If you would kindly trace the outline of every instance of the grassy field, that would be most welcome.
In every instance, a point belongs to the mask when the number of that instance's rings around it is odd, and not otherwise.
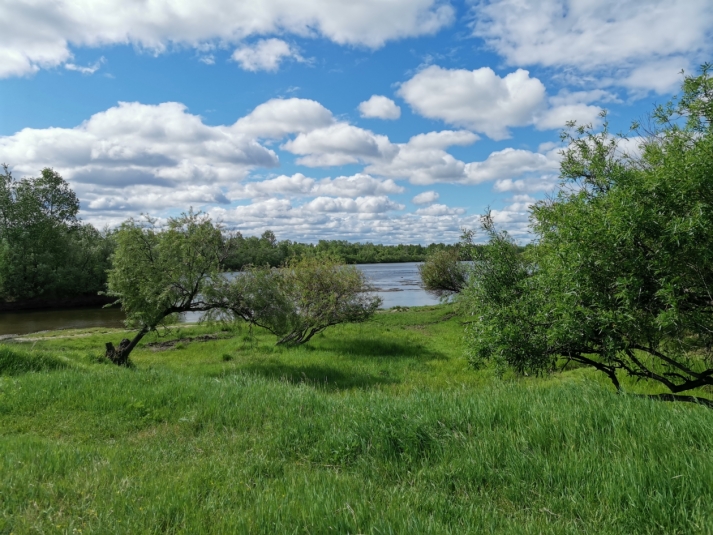
[[[52,332],[0,345],[0,533],[530,533],[713,533],[713,411],[690,404],[673,404],[617,395],[601,377],[579,368],[545,378],[495,377],[491,370],[473,371],[463,358],[461,320],[446,306],[379,313],[371,323],[335,327],[301,348],[274,348],[274,338],[256,329],[196,326],[177,329],[160,338],[148,337],[132,356],[136,369],[119,369],[101,361],[103,342],[121,340],[122,332],[101,330]]]

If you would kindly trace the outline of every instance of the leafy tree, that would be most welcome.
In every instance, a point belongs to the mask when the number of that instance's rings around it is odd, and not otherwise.
[[[602,371],[620,391],[622,373],[640,380],[655,383],[669,391],[652,397],[665,400],[701,402],[713,408],[713,401],[682,394],[700,387],[713,385],[713,293],[713,82],[708,64],[699,76],[685,78],[681,97],[655,109],[648,131],[635,124],[634,133],[640,138],[638,154],[627,154],[622,148],[622,139],[611,135],[606,126],[597,134],[588,125],[563,136],[569,142],[561,165],[562,187],[554,198],[535,204],[530,215],[536,243],[520,256],[506,233],[497,232],[488,216],[482,222],[490,243],[474,253],[473,273],[462,297],[474,319],[468,328],[472,363],[479,365],[491,359],[522,372],[538,373],[555,369],[557,363],[573,361]]]
[[[124,339],[117,348],[107,342],[107,357],[118,365],[128,365],[130,352],[146,334],[174,321],[179,313],[194,311],[208,311],[216,306],[206,296],[210,294],[212,284],[217,284],[221,277],[221,264],[229,253],[229,245],[223,237],[220,227],[214,225],[207,216],[192,211],[177,218],[170,218],[164,229],[158,228],[155,220],[148,218],[143,222],[130,220],[121,225],[115,235],[116,249],[112,257],[112,266],[108,278],[108,295],[116,297],[126,315],[126,326],[139,330],[132,340]]]
[[[0,298],[10,301],[38,298],[50,299],[95,293],[103,288],[106,279],[104,273],[112,244],[107,233],[100,233],[88,225],[82,225],[78,219],[79,203],[68,183],[56,172],[49,168],[43,169],[40,177],[15,180],[7,166],[3,166],[3,171],[0,175]]]
[[[418,266],[420,276],[425,289],[442,297],[459,293],[463,288],[467,280],[467,265],[461,261],[461,251],[457,248],[451,248],[438,250],[428,256],[425,262]]]
[[[381,303],[381,299],[369,293],[370,287],[363,273],[354,266],[346,266],[332,256],[316,255],[291,260],[281,269],[262,267],[250,267],[244,272],[215,290],[215,306],[228,310],[233,316],[265,328],[278,337],[277,344],[300,345],[327,328],[340,323],[365,321],[372,316]]]

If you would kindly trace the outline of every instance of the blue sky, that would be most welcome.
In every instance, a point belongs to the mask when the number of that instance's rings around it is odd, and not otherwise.
[[[479,216],[490,206],[499,225],[526,242],[528,206],[556,189],[561,129],[567,119],[597,123],[600,110],[607,108],[613,131],[620,131],[677,92],[683,68],[690,73],[710,58],[713,41],[713,6],[709,1],[497,0],[454,2],[431,0],[298,0],[104,1],[7,0],[0,5],[0,18],[10,23],[0,36],[0,160],[9,164],[16,176],[36,176],[43,167],[53,167],[69,180],[82,202],[82,217],[98,226],[113,225],[142,213],[163,217],[198,208],[247,235],[273,229],[279,238],[306,241],[341,239],[387,243],[455,242],[463,227],[476,228]]]

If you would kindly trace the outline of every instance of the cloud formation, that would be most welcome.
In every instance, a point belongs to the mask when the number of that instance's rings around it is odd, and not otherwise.
[[[486,0],[473,6],[474,21],[473,32],[514,66],[542,65],[547,67],[574,68],[583,73],[599,73],[602,85],[620,85],[636,90],[654,90],[658,92],[668,92],[680,83],[679,70],[690,67],[689,59],[694,57],[704,60],[713,47],[713,4],[706,0],[689,0],[678,2],[667,0],[541,0],[536,2],[517,0]]]
[[[335,119],[331,111],[312,99],[270,99],[230,125],[209,126],[180,103],[171,102],[155,105],[125,102],[96,114],[74,128],[24,129],[13,135],[0,137],[0,161],[8,161],[17,175],[36,175],[43,166],[51,166],[68,179],[81,199],[83,208],[93,223],[115,225],[127,217],[142,212],[163,215],[193,207],[207,209],[241,228],[258,230],[266,225],[294,236],[297,231],[319,236],[325,228],[341,229],[343,237],[354,233],[397,232],[406,241],[422,240],[439,228],[456,239],[458,229],[469,221],[464,208],[436,204],[440,197],[436,191],[425,191],[411,198],[414,204],[423,206],[412,213],[402,213],[406,206],[390,197],[408,192],[397,180],[407,180],[413,184],[455,183],[466,185],[494,182],[495,191],[521,193],[548,190],[553,181],[540,178],[552,175],[559,163],[556,146],[544,145],[540,153],[510,148],[491,153],[484,161],[463,162],[447,152],[450,147],[475,144],[480,136],[468,130],[441,130],[414,135],[405,143],[392,143],[388,137]],[[361,172],[333,177],[314,178],[299,172],[262,178],[259,171],[280,165],[275,142],[283,150],[297,156],[297,164],[315,168],[356,164],[363,165]],[[581,97],[558,96],[568,102],[586,100]],[[229,207],[246,199],[253,201],[249,204]]]
[[[439,199],[440,195],[435,191],[425,191],[413,197],[412,202],[419,205],[422,204],[429,204],[433,203]]]
[[[305,60],[294,47],[280,39],[273,38],[269,39],[262,39],[252,45],[244,45],[236,49],[231,56],[232,60],[236,61],[244,70],[253,71],[276,71],[279,67],[282,61],[286,59],[292,59],[299,62],[304,62]]]
[[[419,72],[400,86],[399,93],[415,112],[427,118],[438,119],[452,125],[468,128],[485,134],[492,139],[499,140],[510,137],[509,128],[534,125],[539,129],[555,129],[564,127],[567,121],[573,119],[583,122],[593,122],[601,109],[581,102],[598,93],[591,92],[587,94],[580,92],[579,102],[575,96],[565,103],[564,98],[547,98],[545,86],[539,79],[531,77],[528,71],[520,69],[501,77],[488,67],[473,70],[447,69],[432,65]]]
[[[400,107],[396,105],[394,101],[384,96],[374,95],[368,100],[360,103],[358,107],[361,117],[366,118],[378,118],[388,120],[394,120],[399,118],[401,114]]]
[[[92,47],[129,44],[159,54],[173,47],[194,47],[203,51],[226,44],[237,44],[250,37],[291,34],[306,37],[323,37],[342,45],[354,45],[378,48],[390,40],[432,34],[451,23],[454,18],[454,10],[449,4],[434,0],[368,0],[357,2],[346,0],[263,0],[259,2],[225,2],[221,0],[204,0],[179,4],[163,0],[148,2],[128,2],[124,0],[108,0],[101,2],[38,0],[31,2],[20,0],[6,0],[0,4],[0,20],[9,21],[0,35],[0,77],[28,75],[42,68],[55,67],[71,60],[73,47]]]

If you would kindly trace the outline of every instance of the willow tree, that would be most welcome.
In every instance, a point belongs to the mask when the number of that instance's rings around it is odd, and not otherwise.
[[[382,301],[371,292],[372,288],[362,271],[352,265],[345,265],[337,258],[327,255],[314,255],[288,261],[281,269],[251,266],[231,281],[226,281],[214,289],[214,306],[226,311],[235,318],[240,318],[250,323],[264,328],[277,336],[277,345],[302,345],[329,327],[342,323],[366,321],[375,313]]]
[[[130,353],[147,333],[174,322],[180,313],[208,311],[216,306],[206,296],[210,291],[210,287],[220,279],[222,263],[229,253],[229,246],[219,227],[213,224],[207,215],[191,212],[176,218],[170,218],[164,228],[157,226],[156,220],[147,217],[144,221],[130,220],[122,224],[115,235],[116,249],[112,257],[112,267],[108,273],[108,295],[116,298],[126,316],[126,326],[138,330],[132,340],[125,339],[115,348],[112,343],[106,343],[106,356],[118,365],[128,365]]]
[[[626,375],[667,390],[652,397],[665,400],[698,402],[713,407],[713,401],[690,393],[698,388],[713,386],[713,81],[707,64],[699,76],[685,77],[680,97],[654,110],[647,131],[634,124],[638,150],[627,154],[621,139],[610,134],[606,127],[596,133],[589,127],[574,128],[564,139],[569,142],[561,164],[562,187],[555,197],[536,203],[530,214],[535,243],[520,256],[508,234],[496,231],[490,218],[484,218],[484,227],[490,243],[474,251],[473,271],[460,299],[468,304],[473,320],[469,325],[471,360],[476,365],[491,359],[521,371],[541,373],[572,361],[604,373],[618,390],[622,389],[621,377]]]

